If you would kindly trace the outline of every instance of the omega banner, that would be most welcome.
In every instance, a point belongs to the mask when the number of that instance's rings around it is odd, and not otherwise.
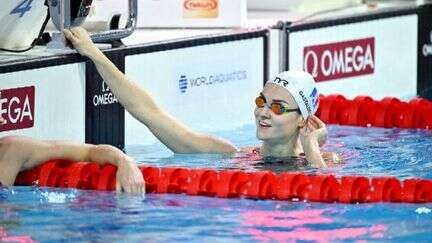
[[[105,83],[92,62],[88,61],[86,64],[86,80],[87,78],[85,119],[86,129],[86,142],[96,144],[110,144],[122,149],[124,146],[124,110],[106,83]],[[118,51],[111,53],[106,53],[109,59],[124,73],[124,56]]]
[[[41,139],[66,139],[81,142],[85,142],[85,128],[84,124],[85,104],[85,78],[84,71],[85,67],[84,63],[76,63],[71,64],[0,74],[0,90],[1,94],[0,103],[0,114],[7,122],[0,127],[1,136],[12,135],[23,135]]]
[[[6,122],[0,127],[0,131],[19,130],[19,129],[32,128],[34,125],[35,97],[35,86],[30,86],[26,87],[21,87],[1,90],[2,95],[0,101],[0,115]]]
[[[339,79],[364,75],[374,73],[375,65],[374,59],[375,51],[375,37],[331,43],[329,44],[325,44],[309,46],[304,47],[303,60],[305,70],[313,75],[317,82]]]
[[[368,21],[366,16],[361,22],[347,23],[342,18],[330,24],[317,25],[312,28],[297,26],[288,33],[289,43],[289,60],[289,69],[304,69],[313,75],[317,82],[320,93],[327,94],[339,93],[351,98],[360,95],[369,95],[377,99],[387,96],[394,96],[404,98],[411,98],[417,94],[417,28],[418,18],[416,14],[402,15],[403,16],[375,18]]]

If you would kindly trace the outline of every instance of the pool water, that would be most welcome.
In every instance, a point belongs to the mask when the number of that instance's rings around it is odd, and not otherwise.
[[[85,241],[92,242],[163,242],[181,241],[202,242],[289,241],[315,241],[319,242],[340,241],[430,241],[432,229],[432,204],[393,204],[389,203],[367,204],[331,204],[302,202],[240,199],[226,199],[169,194],[147,194],[146,197],[105,192],[29,187],[2,187],[0,191],[0,241],[43,242]],[[432,178],[432,132],[421,130],[407,130],[329,126],[329,139],[323,150],[338,152],[345,161],[340,165],[325,169],[319,169],[320,173],[329,173],[337,175],[395,176],[401,179],[415,177]],[[220,155],[174,155],[160,143],[148,146],[132,145],[127,147],[127,153],[141,163],[157,166],[205,167],[223,169],[235,168],[247,170],[273,169],[277,171],[301,170],[307,173],[313,173],[318,170],[308,168],[302,160],[296,159],[270,164],[264,164],[258,159],[251,161],[246,160],[244,154],[238,154],[234,156]],[[229,131],[218,134],[229,139],[239,146],[255,146],[260,143],[255,139],[254,125],[248,125],[234,131]]]
[[[279,172],[283,171],[300,170],[306,173],[327,173],[339,176],[348,175],[381,176],[395,176],[401,179],[413,177],[419,177],[432,179],[432,131],[411,129],[399,129],[367,128],[346,126],[328,125],[329,135],[326,144],[322,147],[322,151],[335,152],[343,158],[342,163],[325,169],[313,169],[302,159],[287,159],[281,162],[265,163],[259,159],[249,160],[250,156],[241,153],[231,156],[215,154],[195,155],[188,155],[174,154],[163,145],[159,143],[148,146],[132,145],[127,147],[127,153],[141,163],[156,166],[178,166],[223,169],[228,169],[232,168],[246,170],[258,170],[269,169]],[[234,142],[239,147],[259,147],[260,142],[255,135],[255,125],[248,125],[236,130],[216,134]]]

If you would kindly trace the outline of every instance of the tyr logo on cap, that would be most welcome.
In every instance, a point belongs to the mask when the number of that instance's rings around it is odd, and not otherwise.
[[[289,82],[287,80],[279,78],[280,77],[276,77],[273,82],[279,84],[283,85],[285,87],[289,85]]]

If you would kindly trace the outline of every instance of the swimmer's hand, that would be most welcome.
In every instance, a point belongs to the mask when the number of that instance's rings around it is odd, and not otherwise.
[[[328,133],[325,124],[317,117],[313,115],[307,121],[304,127],[300,128],[300,141],[302,145],[306,158],[309,162],[315,166],[322,167],[326,167],[326,164],[323,159],[321,155],[320,149],[319,147],[321,143],[325,142]]]
[[[136,163],[129,157],[125,155],[121,160],[117,162],[116,186],[116,191],[123,191],[131,193],[145,193],[145,182],[143,176]]]
[[[317,139],[320,147],[324,145],[327,139],[328,133],[328,131],[325,123],[318,118],[317,116],[313,115],[309,119],[312,125],[313,126],[319,130],[317,135]]]
[[[63,32],[66,38],[72,45],[81,55],[89,57],[89,58],[95,55],[99,52],[99,49],[95,46],[86,30],[80,27],[73,27],[75,28],[68,29],[64,29],[64,31]]]
[[[325,123],[320,120],[317,116],[313,115],[308,119],[308,120],[306,124],[300,131],[301,137],[300,135],[301,140],[302,138],[308,140],[308,142],[315,141],[319,142],[318,143],[320,147],[321,146],[326,142],[328,134],[328,131],[326,126]]]

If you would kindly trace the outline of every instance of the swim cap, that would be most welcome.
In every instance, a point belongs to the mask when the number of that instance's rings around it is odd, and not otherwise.
[[[300,109],[302,116],[306,119],[317,111],[318,107],[318,91],[313,77],[308,73],[303,71],[297,70],[293,70],[280,73],[272,79],[267,82],[272,83],[284,88],[287,89],[294,98]]]

